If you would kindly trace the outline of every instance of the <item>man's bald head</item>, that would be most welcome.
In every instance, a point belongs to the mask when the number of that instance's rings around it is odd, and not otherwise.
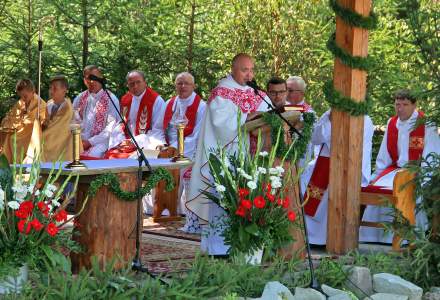
[[[250,55],[243,53],[239,53],[233,58],[231,72],[232,70],[232,76],[235,81],[241,85],[246,85],[246,82],[251,81],[254,77],[254,63],[252,58]]]

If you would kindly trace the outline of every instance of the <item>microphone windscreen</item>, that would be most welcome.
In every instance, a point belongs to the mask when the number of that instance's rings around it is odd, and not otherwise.
[[[258,85],[255,80],[255,79],[252,80],[245,83],[250,87],[254,89],[259,89]]]
[[[102,84],[105,84],[106,83],[106,79],[99,77],[93,74],[91,74],[88,76],[89,80],[96,81]]]

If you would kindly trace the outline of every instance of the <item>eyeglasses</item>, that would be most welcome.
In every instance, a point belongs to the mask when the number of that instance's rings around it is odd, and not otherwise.
[[[295,89],[297,90],[293,89],[289,89],[287,90],[289,93],[298,92],[302,92],[304,91],[300,90]]]
[[[287,92],[286,90],[283,90],[279,91],[268,91],[268,94],[271,95],[275,96],[283,94]]]

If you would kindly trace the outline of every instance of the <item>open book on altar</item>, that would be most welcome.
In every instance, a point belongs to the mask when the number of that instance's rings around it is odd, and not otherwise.
[[[286,107],[280,109],[281,113],[281,115],[293,125],[294,125],[300,121],[300,118],[302,110],[294,109],[290,105],[288,106],[284,106]],[[267,125],[263,119],[262,117],[262,113],[258,113],[245,122],[243,125],[247,131],[252,131],[261,127],[265,125]],[[265,113],[271,113],[275,114],[275,110],[271,110]],[[289,109],[292,108],[291,110]]]

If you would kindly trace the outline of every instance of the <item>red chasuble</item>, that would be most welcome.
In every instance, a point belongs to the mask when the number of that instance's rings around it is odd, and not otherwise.
[[[188,123],[184,130],[184,137],[191,135],[196,125],[196,119],[199,105],[201,101],[200,96],[196,94],[195,98],[192,104],[188,106],[186,110],[185,115],[188,120]],[[176,99],[176,95],[168,101],[165,112],[163,124],[163,127],[166,132],[173,115],[173,107]],[[166,133],[166,140],[169,145],[168,136]]]
[[[313,217],[315,215],[322,198],[324,194],[328,187],[329,181],[329,174],[330,158],[323,156],[318,156],[315,165],[313,172],[305,193],[304,197],[304,201],[306,201],[304,208],[306,214]]]
[[[397,163],[399,157],[398,150],[398,130],[397,126],[398,116],[393,116],[388,124],[387,131],[387,149],[390,156],[392,160],[392,164],[383,171],[373,180],[371,184],[373,184],[379,180],[382,177],[398,168]],[[421,123],[417,128],[410,132],[409,137],[408,159],[411,161],[419,160],[422,156],[424,147],[425,125]],[[418,114],[418,118],[424,118],[424,113],[419,110]]]
[[[159,94],[153,90],[151,88],[147,87],[143,97],[142,97],[137,115],[135,131],[133,133],[134,137],[140,134],[147,133],[151,129],[152,125],[152,118],[153,108],[156,100]],[[135,146],[130,144],[130,145],[122,147],[118,146],[108,150],[103,157],[107,159],[128,158],[136,149]],[[127,92],[121,99],[120,103],[120,107],[121,113],[124,117],[126,122],[128,122],[131,106],[133,95]],[[123,124],[122,129],[127,139],[129,138],[128,132]]]

